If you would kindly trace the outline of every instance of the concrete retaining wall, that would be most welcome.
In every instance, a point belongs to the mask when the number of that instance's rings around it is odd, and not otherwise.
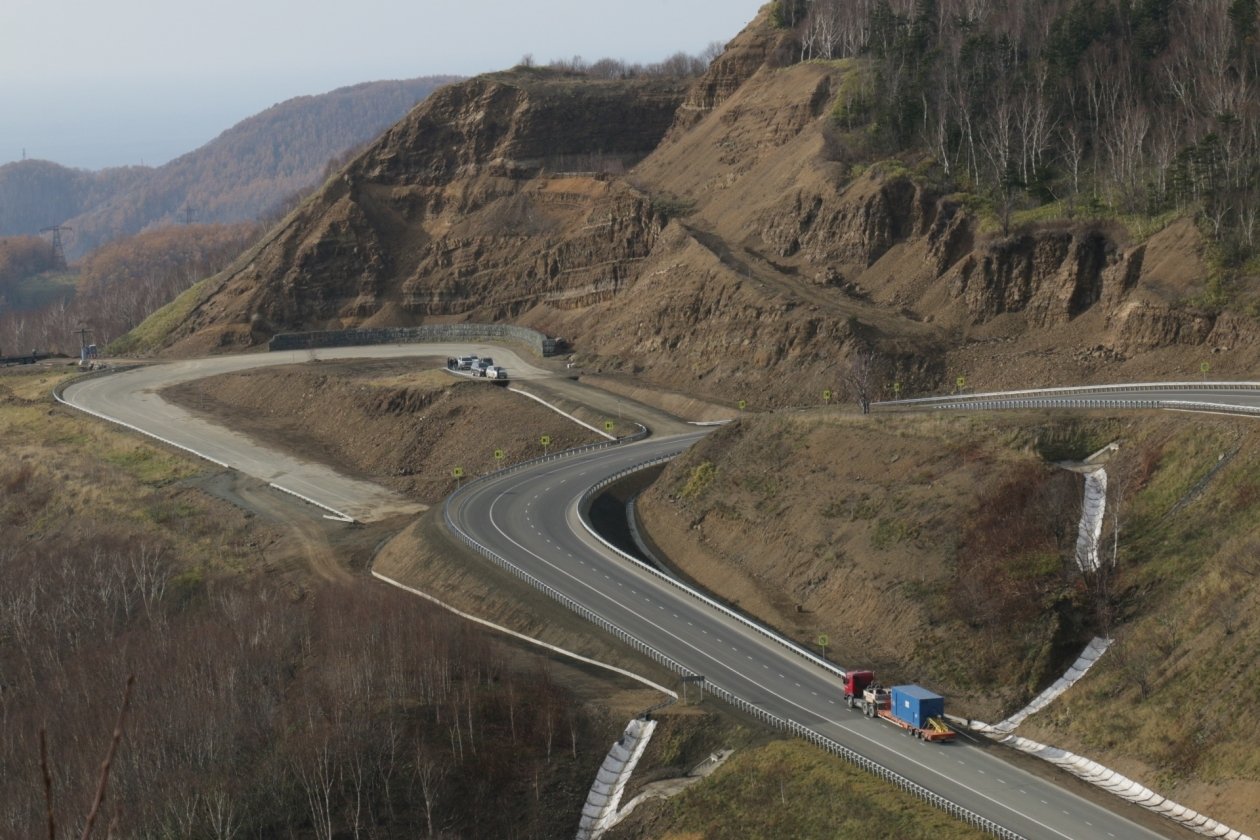
[[[527,346],[543,357],[558,354],[560,342],[535,330],[510,324],[461,324],[427,325],[415,327],[391,327],[317,331],[296,333],[281,333],[273,336],[268,345],[270,351],[310,349],[325,347],[433,342],[513,341]]]

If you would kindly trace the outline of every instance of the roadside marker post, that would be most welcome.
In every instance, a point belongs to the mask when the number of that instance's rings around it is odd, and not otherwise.
[[[542,435],[540,439],[540,443],[544,449],[544,456],[546,456],[548,448],[552,444],[552,439],[550,435]]]

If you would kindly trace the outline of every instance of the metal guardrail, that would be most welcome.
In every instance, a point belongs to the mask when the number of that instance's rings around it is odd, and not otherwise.
[[[1002,840],[1028,840],[1021,835],[948,799],[843,745],[799,723],[783,718],[741,698],[718,684],[706,679],[705,684],[708,691],[733,706],[767,724],[788,732],[836,755],[965,822]],[[458,526],[451,514],[451,502],[477,484],[544,462],[617,445],[621,440],[591,444],[518,464],[480,478],[448,497],[443,507],[443,518],[449,530],[464,543],[490,561],[674,673],[684,676],[698,676],[682,664],[537,578],[525,570],[480,543]]]
[[[794,721],[784,719],[736,696],[721,687],[706,680],[706,689],[732,705],[766,723],[784,730],[850,762],[865,771],[871,773],[972,826],[1004,840],[1027,840],[1025,837],[944,797],[837,742]]]
[[[887,410],[904,406],[904,410],[970,410],[983,409],[994,410],[1048,408],[1096,409],[1141,409],[1180,410],[1237,414],[1251,416],[1260,415],[1260,407],[1184,400],[1153,399],[1149,400],[1050,397],[1000,398],[976,398],[963,400],[923,402],[912,405],[906,404],[878,404],[873,407],[883,407]]]
[[[604,488],[634,473],[673,459],[676,455],[658,457],[624,469],[602,480],[585,491],[579,499],[579,517],[589,533],[621,557],[663,581],[708,605],[796,655],[842,678],[846,677],[846,671],[785,637],[713,599],[704,593],[622,551],[598,535],[587,519],[586,515],[596,494]]]
[[[871,407],[885,409],[903,407],[916,408],[934,403],[973,403],[977,401],[1008,400],[1012,398],[1023,399],[1034,397],[1060,397],[1071,394],[1089,394],[1122,389],[1128,391],[1154,391],[1174,389],[1193,391],[1260,391],[1260,382],[1198,382],[1172,382],[1068,386],[970,394],[942,395],[910,399],[875,402]]]

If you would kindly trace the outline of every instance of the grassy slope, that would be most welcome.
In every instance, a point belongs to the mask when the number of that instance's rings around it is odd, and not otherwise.
[[[1112,508],[1121,518],[1119,600],[1115,647],[1082,684],[1044,717],[1034,719],[1026,735],[1069,747],[1132,773],[1148,784],[1242,830],[1260,827],[1260,733],[1254,725],[1260,706],[1255,689],[1260,682],[1260,624],[1254,617],[1260,614],[1260,431],[1252,421],[1217,418],[1175,418],[1137,426],[1130,437],[1128,458],[1117,464],[1116,477],[1127,500]]]
[[[135,540],[150,538],[172,541],[190,566],[220,556],[224,545],[240,537],[244,522],[226,514],[197,493],[172,486],[178,481],[204,473],[203,465],[76,414],[49,410],[51,388],[72,374],[67,368],[18,368],[0,374],[0,440],[8,466],[28,465],[33,476],[55,479],[57,491],[45,507],[35,531],[22,534],[27,539],[64,538],[74,526],[74,517],[88,514],[127,529]],[[189,515],[193,528],[170,530],[165,527],[176,512]],[[22,494],[16,490],[7,494],[5,505],[22,505]],[[213,518],[221,523],[216,527],[204,521]]]
[[[778,740],[735,749],[735,753],[707,781],[693,786],[671,800],[643,803],[626,822],[607,835],[614,840],[657,838],[664,840],[706,840],[710,838],[829,840],[836,838],[896,837],[900,840],[957,840],[987,836],[887,784],[801,741]],[[669,729],[659,730],[648,751],[647,773],[655,750],[668,757],[677,741]]]
[[[848,666],[874,664],[902,678],[922,679],[950,696],[955,711],[994,719],[1013,710],[1060,671],[1092,632],[1111,632],[1118,645],[1062,703],[1028,723],[1022,733],[1088,755],[1241,829],[1260,822],[1260,733],[1252,723],[1260,711],[1254,688],[1260,681],[1255,655],[1260,629],[1253,618],[1260,603],[1260,480],[1260,429],[1241,419],[1160,415],[1051,420],[1027,416],[844,419],[819,414],[746,419],[677,461],[640,504],[650,532],[685,569],[806,641],[828,631],[834,655]],[[1112,482],[1107,547],[1116,515],[1120,516],[1119,571],[1107,597],[1095,598],[1093,584],[1070,572],[1081,480],[1065,471],[1040,468],[1041,457],[1079,457],[1112,440],[1122,445],[1108,466]],[[968,617],[957,609],[971,588],[959,586],[959,569],[989,558],[975,605],[1030,577],[1043,580],[1030,614]],[[1024,504],[1018,489],[1030,480],[1047,488],[1067,480],[1070,493],[1044,493],[1039,504]],[[1072,528],[1057,543],[1044,541],[1044,523],[1067,513]],[[793,603],[804,604],[804,618],[790,611]]]

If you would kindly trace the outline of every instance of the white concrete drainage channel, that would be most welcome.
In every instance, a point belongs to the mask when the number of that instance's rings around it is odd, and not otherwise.
[[[589,791],[575,840],[595,840],[619,821],[618,810],[624,790],[645,750],[657,725],[655,721],[636,718],[629,722],[621,737],[612,745]]]
[[[1053,764],[1092,784],[1168,818],[1201,835],[1229,840],[1253,840],[1250,836],[1168,799],[1134,781],[1087,758],[1013,734],[1014,730],[1029,716],[1045,708],[1082,678],[1112,643],[1110,639],[1095,637],[1063,676],[1022,709],[995,725],[969,720],[953,719],[971,728],[999,738],[1000,742]],[[1076,550],[1076,561],[1083,572],[1097,570],[1101,562],[1098,549],[1106,503],[1107,475],[1104,467],[1084,468],[1084,496]],[[1103,450],[1086,460],[1093,461]]]

